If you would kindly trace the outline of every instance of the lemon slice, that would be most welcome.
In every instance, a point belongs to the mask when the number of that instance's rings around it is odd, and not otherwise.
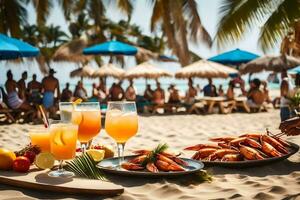
[[[54,136],[54,142],[56,145],[63,146],[65,145],[65,142],[63,136],[63,131],[61,130],[57,130]]]
[[[105,151],[104,150],[90,149],[86,151],[93,159],[95,162],[98,162],[104,159],[105,153]]]
[[[35,159],[34,164],[40,169],[51,169],[54,165],[55,159],[53,155],[51,153],[47,152],[43,152],[43,153],[38,154]]]
[[[83,100],[80,98],[78,98],[78,99],[71,103],[73,103],[73,105],[75,105],[80,104]]]

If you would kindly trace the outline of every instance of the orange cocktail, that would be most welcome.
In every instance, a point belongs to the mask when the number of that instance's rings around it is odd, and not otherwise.
[[[82,143],[87,143],[100,132],[101,128],[101,114],[100,110],[88,110],[90,109],[84,110],[80,110],[76,110],[72,112],[72,122],[79,125],[78,136],[78,140]]]
[[[36,145],[40,148],[42,152],[50,152],[50,134],[49,129],[45,128],[39,128],[35,129],[31,129],[29,132],[29,135],[31,139],[31,143],[32,145]]]
[[[78,125],[73,124],[69,123],[58,123],[56,124],[52,124],[50,127],[50,146],[51,152],[57,160],[67,160],[71,159],[75,157],[76,150],[76,146],[78,130]]]
[[[105,128],[106,132],[118,143],[123,143],[127,142],[127,140],[136,134],[138,129],[138,118],[136,112],[131,112],[123,113],[122,111],[118,110],[109,110],[106,115],[106,119]]]
[[[108,135],[109,135],[116,141],[117,145],[119,161],[119,165],[120,167],[124,159],[124,155],[123,154],[126,142],[129,139],[137,133],[138,129],[138,118],[137,113],[136,106],[135,102],[131,102],[122,101],[118,102],[108,102],[108,108],[106,114],[105,125],[105,129]]]

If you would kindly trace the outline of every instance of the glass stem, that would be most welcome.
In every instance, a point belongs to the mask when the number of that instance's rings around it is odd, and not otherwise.
[[[119,160],[119,166],[121,166],[121,165],[124,161],[124,151],[125,143],[117,143],[118,154]]]
[[[59,172],[63,172],[64,171],[63,166],[63,160],[59,160],[59,165],[58,170]]]
[[[81,147],[82,153],[85,153],[86,151],[87,146],[86,143],[81,143]]]

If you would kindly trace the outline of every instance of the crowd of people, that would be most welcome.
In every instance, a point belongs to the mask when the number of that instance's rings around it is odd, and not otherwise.
[[[99,84],[93,83],[91,96],[89,95],[82,81],[78,81],[75,90],[71,91],[69,82],[61,92],[60,87],[59,80],[54,76],[56,72],[50,68],[49,75],[45,77],[39,82],[35,73],[26,86],[26,81],[28,77],[27,71],[23,72],[20,80],[15,81],[11,70],[7,71],[7,80],[5,84],[5,90],[1,87],[0,98],[0,108],[6,104],[8,108],[17,109],[24,111],[29,111],[36,110],[36,105],[42,104],[47,111],[51,114],[56,112],[58,108],[58,102],[69,102],[80,98],[85,101],[98,101],[104,105],[109,101],[123,101],[121,100],[136,101],[138,103],[143,102],[149,105],[180,104],[190,106],[197,102],[200,93],[207,97],[222,97],[228,100],[234,100],[237,95],[239,95],[247,97],[247,103],[249,107],[253,107],[267,103],[279,104],[281,109],[281,119],[284,120],[289,118],[293,115],[290,106],[290,98],[291,94],[294,90],[288,81],[286,72],[282,72],[281,91],[280,97],[272,101],[269,95],[266,81],[261,81],[256,78],[251,80],[248,92],[245,88],[245,81],[239,76],[230,80],[227,89],[225,92],[221,84],[218,89],[211,79],[208,79],[208,84],[201,88],[198,83],[195,87],[191,78],[188,82],[188,88],[184,95],[180,95],[179,91],[173,83],[169,86],[167,94],[161,86],[160,82],[156,81],[156,88],[152,89],[150,84],[147,84],[143,95],[138,95],[136,89],[132,80],[129,80],[129,84],[125,91],[122,87],[122,80],[115,83],[107,90],[105,83],[102,79]],[[297,75],[295,83],[297,88],[300,84],[300,75]],[[239,94],[235,94],[237,88],[240,89]]]

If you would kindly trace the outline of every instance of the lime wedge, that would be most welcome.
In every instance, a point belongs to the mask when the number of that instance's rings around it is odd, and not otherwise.
[[[93,159],[95,162],[98,162],[104,159],[105,153],[105,151],[104,150],[90,149],[86,151]]]
[[[34,164],[40,169],[51,169],[54,165],[55,159],[53,155],[51,153],[47,152],[43,152],[43,153],[38,154],[35,159]]]

